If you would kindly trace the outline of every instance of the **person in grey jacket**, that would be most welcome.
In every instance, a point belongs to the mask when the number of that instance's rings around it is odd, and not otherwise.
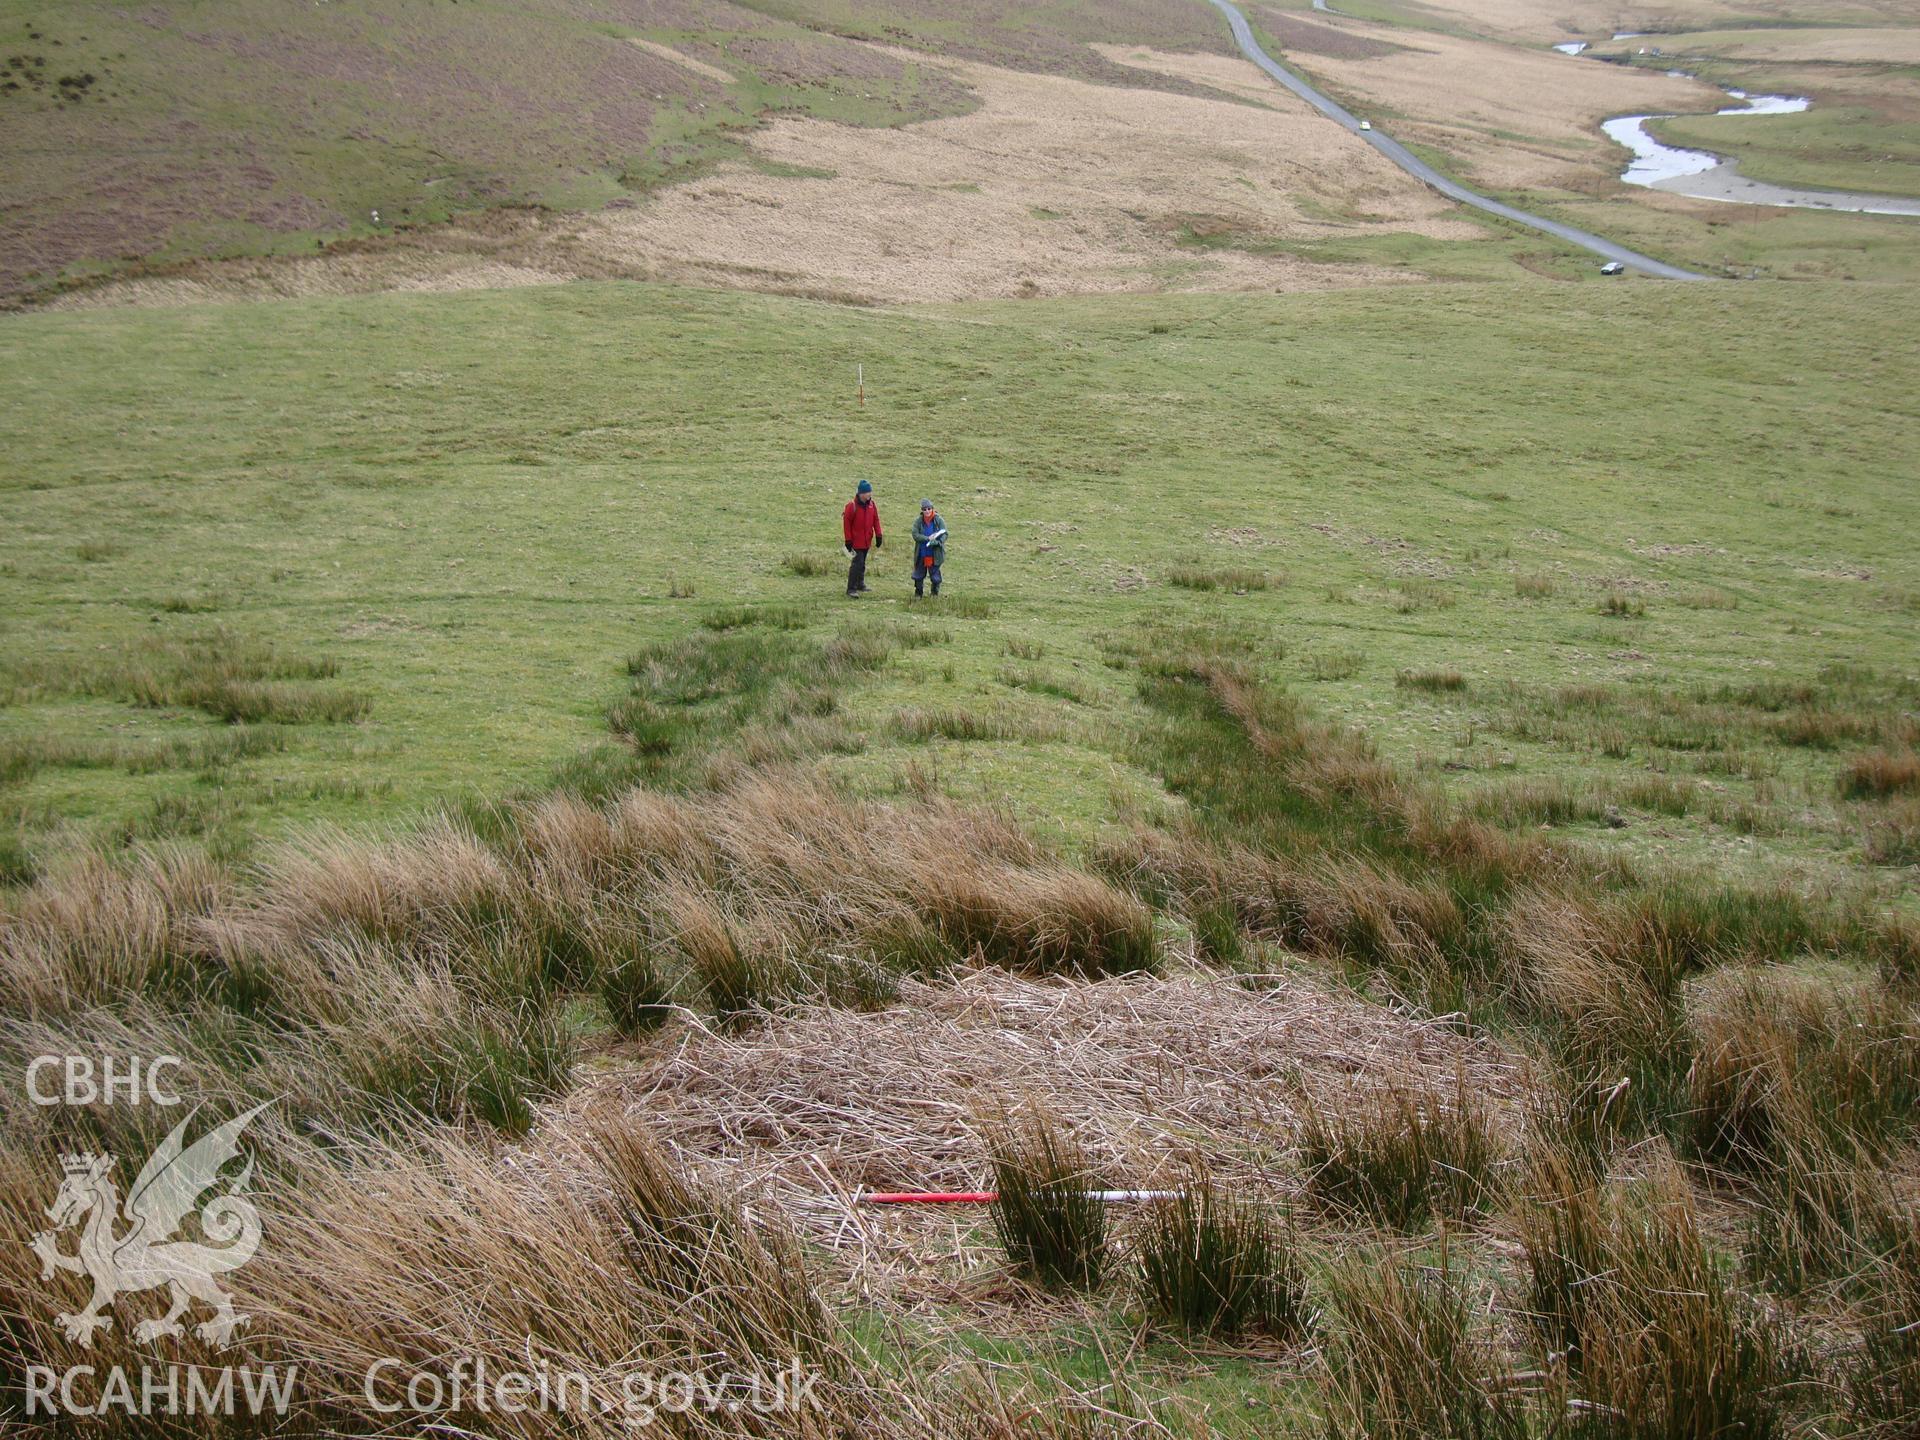
[[[913,582],[916,598],[924,594],[924,586],[929,583],[935,597],[939,594],[948,533],[945,521],[939,516],[930,498],[920,501],[920,513],[913,526],[915,549]]]

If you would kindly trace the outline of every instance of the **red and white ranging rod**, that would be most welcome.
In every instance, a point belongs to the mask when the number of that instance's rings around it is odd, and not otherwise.
[[[986,1191],[926,1192],[904,1192],[863,1192],[854,1197],[857,1202],[871,1204],[941,1204],[945,1203],[990,1204],[999,1200],[998,1192]],[[1175,1199],[1181,1194],[1177,1191],[1141,1190],[1098,1190],[1081,1192],[1083,1196],[1105,1202],[1149,1201]]]

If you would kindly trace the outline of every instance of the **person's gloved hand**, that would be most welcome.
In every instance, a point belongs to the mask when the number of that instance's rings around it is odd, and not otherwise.
[[[874,538],[873,545],[875,549],[881,548],[884,543],[884,536],[877,534]]]
[[[843,545],[844,552],[847,558],[851,559],[854,553],[853,547],[850,545]]]

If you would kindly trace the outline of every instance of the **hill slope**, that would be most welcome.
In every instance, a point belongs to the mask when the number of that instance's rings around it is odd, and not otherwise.
[[[300,7],[241,0],[117,9],[51,0],[0,17],[0,295],[21,293],[110,267],[232,254],[312,251],[316,238],[361,235],[481,208],[520,205],[592,210],[703,167],[732,150],[730,136],[776,112],[881,126],[968,109],[972,99],[946,77],[861,41],[881,38],[1026,68],[1177,90],[1195,87],[1112,64],[1082,42],[1095,39],[1221,50],[1225,42],[1202,5],[1163,0],[1025,14],[1009,4],[974,7],[960,20],[878,6],[749,8],[720,0],[446,0],[390,8],[368,0]]]

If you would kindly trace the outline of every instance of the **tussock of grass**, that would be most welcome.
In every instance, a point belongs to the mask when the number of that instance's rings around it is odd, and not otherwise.
[[[1133,1255],[1138,1283],[1148,1306],[1164,1319],[1191,1332],[1236,1336],[1254,1331],[1291,1339],[1304,1333],[1308,1319],[1306,1284],[1295,1237],[1286,1222],[1260,1203],[1223,1194],[1203,1172],[1191,1175],[1175,1199],[1154,1202],[1134,1237]]]
[[[784,956],[770,952],[755,936],[747,935],[700,889],[677,883],[662,896],[674,945],[683,956],[690,974],[704,989],[714,1013],[724,1023],[737,1023],[769,1010],[786,988]]]
[[[148,637],[105,660],[71,660],[50,664],[9,666],[0,692],[12,703],[65,694],[116,700],[149,708],[196,709],[225,721],[253,723],[338,723],[357,719],[367,711],[366,697],[339,686],[317,683],[337,676],[335,661],[291,655],[221,627],[198,635]]]
[[[1016,1271],[1049,1286],[1092,1290],[1102,1281],[1108,1263],[1107,1204],[1091,1192],[1103,1187],[1084,1151],[1043,1115],[1034,1115],[1014,1124],[990,1130],[987,1136],[988,1157],[998,1197],[992,1207],[994,1230]]]
[[[1310,1113],[1299,1144],[1309,1192],[1330,1208],[1361,1214],[1398,1229],[1418,1233],[1434,1221],[1449,1222],[1492,1209],[1496,1199],[1495,1172],[1502,1152],[1488,1116],[1472,1100],[1462,1083],[1447,1107],[1395,1088],[1330,1116],[1318,1108]]]
[[[823,1413],[857,1429],[878,1429],[886,1409],[877,1377],[863,1375],[810,1284],[796,1244],[777,1228],[755,1225],[684,1177],[641,1133],[598,1121],[562,1177],[502,1166],[483,1153],[437,1138],[411,1152],[364,1146],[344,1165],[302,1176],[302,1203],[278,1223],[285,1243],[263,1249],[249,1273],[248,1306],[301,1361],[303,1387],[338,1399],[350,1430],[375,1421],[371,1404],[403,1405],[407,1382],[418,1372],[442,1373],[451,1352],[503,1373],[517,1367],[586,1373],[590,1390],[580,1407],[622,1406],[621,1380],[637,1354],[684,1357],[695,1366],[772,1375],[793,1361],[822,1373],[816,1394]],[[739,1433],[727,1411],[696,1408],[679,1419],[690,1436]],[[361,1392],[370,1370],[385,1383],[370,1402]]]
[[[1847,1377],[1847,1418],[1865,1434],[1890,1440],[1913,1434],[1920,1425],[1920,1327],[1912,1323],[1920,1311],[1920,1230],[1909,1219],[1889,1250],[1867,1276],[1871,1291],[1865,1302],[1865,1341]]]
[[[908,956],[919,970],[967,953],[1017,970],[1100,975],[1149,969],[1157,959],[1152,912],[1132,897],[1054,858],[1005,821],[944,805],[852,806],[821,788],[744,776],[725,792],[692,800],[634,791],[601,808],[567,795],[466,820],[441,819],[406,839],[376,845],[321,831],[267,852],[249,887],[217,864],[161,851],[122,866],[95,860],[25,892],[0,931],[0,993],[9,1005],[54,1015],[128,994],[169,1001],[224,997],[245,974],[247,1012],[337,1015],[348,1039],[348,1017],[393,1000],[409,954],[433,957],[416,981],[456,1016],[485,999],[536,1007],[502,1044],[535,1046],[538,1016],[564,988],[608,988],[645,1007],[683,971],[719,1014],[746,1014],[819,986],[802,961],[830,950]],[[499,1043],[476,1040],[470,1068],[487,1069]],[[669,951],[681,957],[674,973],[644,974]],[[847,876],[867,876],[858,904],[848,901]],[[401,1051],[427,1042],[411,1030],[394,1041]],[[398,1081],[374,1087],[391,1094],[415,1083]],[[530,1054],[531,1075],[552,1069]]]
[[[0,829],[0,886],[24,886],[32,883],[39,876],[39,866],[31,849],[19,834]]]
[[[1613,794],[1619,803],[1630,808],[1671,816],[1683,816],[1698,808],[1701,802],[1699,791],[1694,787],[1680,784],[1665,775],[1641,775],[1613,786]]]
[[[1694,610],[1731,610],[1738,607],[1738,598],[1729,592],[1713,589],[1693,589],[1680,592],[1673,597],[1673,603],[1682,608]]]
[[[709,612],[700,622],[709,630],[724,631],[754,625],[761,625],[780,630],[804,629],[808,622],[808,613],[798,605],[761,605],[743,604]]]
[[[847,626],[826,645],[822,657],[831,675],[848,675],[878,670],[886,664],[895,646],[911,633],[905,626],[888,630],[872,624]]]
[[[1745,1233],[1746,1270],[1760,1283],[1788,1296],[1818,1298],[1823,1294],[1842,1302],[1871,1294],[1875,1277],[1897,1252],[1914,1219],[1880,1157],[1868,1146],[1826,1135],[1817,1124],[1791,1123],[1775,1131],[1765,1158],[1749,1167],[1751,1208]]]
[[[1528,1127],[1534,1148],[1578,1174],[1594,1178],[1605,1176],[1615,1139],[1629,1110],[1625,1100],[1632,1081],[1627,1077],[1611,1082],[1577,1077],[1563,1069],[1553,1068],[1535,1078],[1528,1105]]]
[[[1168,571],[1168,583],[1178,588],[1204,592],[1250,593],[1263,591],[1283,583],[1285,577],[1276,576],[1270,572],[1240,567],[1215,568],[1211,569],[1197,566],[1176,566]]]
[[[1449,667],[1423,670],[1402,670],[1396,674],[1395,684],[1401,688],[1437,692],[1459,692],[1467,689],[1467,680],[1456,670]]]
[[[1544,574],[1517,575],[1514,580],[1514,586],[1516,597],[1524,599],[1542,599],[1551,597],[1556,592],[1556,584],[1552,577]]]
[[[1750,1168],[1776,1158],[1776,1145],[1803,1145],[1801,1136],[1823,1145],[1858,1144],[1870,1154],[1884,1154],[1911,1129],[1920,1094],[1920,1025],[1904,1006],[1882,994],[1789,973],[1730,971],[1715,975],[1692,1010],[1696,1057],[1690,1076],[1690,1140],[1695,1153],[1722,1164]]]
[[[1002,712],[979,712],[956,706],[935,709],[913,709],[900,711],[893,717],[892,730],[903,740],[920,744],[935,738],[966,742],[992,741],[1005,742],[1050,738],[1051,728],[1035,718],[1013,716]]]
[[[1842,770],[1839,785],[1841,796],[1848,798],[1880,798],[1920,791],[1920,755],[1909,749],[1895,752],[1879,749],[1854,756]]]
[[[1499,1382],[1500,1357],[1489,1335],[1475,1322],[1479,1307],[1465,1275],[1443,1253],[1437,1266],[1375,1253],[1358,1253],[1343,1261],[1328,1283],[1333,1318],[1325,1350],[1327,1400],[1326,1435],[1344,1440],[1518,1440],[1527,1433],[1520,1394]]]
[[[1863,850],[1869,860],[1880,865],[1900,866],[1920,863],[1920,797],[1906,796],[1864,817],[1862,822],[1864,831]]]
[[[937,613],[963,619],[987,619],[992,613],[992,607],[986,599],[976,595],[953,593],[949,591],[939,596],[929,596],[924,603]]]
[[[1567,824],[1598,819],[1606,809],[1587,787],[1568,780],[1529,777],[1507,781],[1479,792],[1472,801],[1473,813],[1511,830],[1527,826]]]
[[[915,627],[849,623],[822,644],[790,632],[805,624],[804,612],[786,606],[740,606],[710,615],[706,632],[645,647],[628,657],[631,692],[607,706],[607,724],[639,760],[629,777],[683,783],[707,781],[743,760],[754,765],[833,751],[850,753],[864,747],[864,736],[836,716],[840,690],[851,677],[881,669],[899,647],[926,643],[925,632]]]
[[[652,949],[644,944],[607,945],[599,964],[598,991],[613,1026],[621,1034],[629,1037],[660,1026],[669,1016],[673,993],[670,977]]]
[[[1454,591],[1432,580],[1405,579],[1394,583],[1392,595],[1393,608],[1399,613],[1406,614],[1422,611],[1451,609],[1459,598]]]
[[[215,771],[249,758],[281,752],[286,748],[287,735],[276,726],[238,725],[223,731],[146,743],[71,738],[49,735],[15,737],[0,742],[0,783],[22,780],[48,768],[115,768],[134,775],[184,769]]]
[[[1245,941],[1241,932],[1239,915],[1230,899],[1224,897],[1198,904],[1190,916],[1197,955],[1204,960],[1231,967],[1237,964],[1246,953]]]
[[[1534,1170],[1533,1195],[1520,1220],[1529,1276],[1528,1303],[1544,1352],[1564,1359],[1568,1396],[1603,1434],[1775,1436],[1788,1430],[1794,1361],[1778,1321],[1745,1300],[1731,1286],[1729,1267],[1709,1248],[1679,1179],[1669,1176],[1640,1191],[1609,1192],[1575,1169],[1550,1164]]]
[[[1335,681],[1349,679],[1360,672],[1365,658],[1361,651],[1350,649],[1340,649],[1319,653],[1306,657],[1307,672],[1312,679],[1319,681]]]
[[[836,573],[845,566],[837,566],[829,558],[803,552],[794,552],[783,557],[780,563],[785,572],[796,576],[809,578]]]
[[[1647,612],[1647,606],[1643,599],[1630,593],[1612,590],[1602,598],[1597,607],[1600,614],[1615,618],[1643,618]]]
[[[1033,666],[1003,666],[997,673],[997,679],[1011,688],[1037,694],[1049,695],[1081,705],[1094,705],[1100,698],[1099,694],[1073,678],[1045,671]]]
[[[1440,1014],[1460,1013],[1522,1028],[1542,1041],[1576,1086],[1621,1087],[1611,1107],[1624,1133],[1685,1135],[1695,1106],[1687,1084],[1696,1041],[1685,1022],[1684,986],[1690,977],[1729,961],[1773,963],[1833,952],[1881,965],[1884,953],[1903,952],[1898,926],[1862,907],[1778,886],[1742,889],[1683,875],[1649,879],[1451,811],[1345,737],[1309,722],[1290,699],[1251,685],[1232,658],[1198,653],[1149,658],[1142,692],[1164,722],[1150,742],[1151,762],[1190,803],[1199,823],[1182,831],[1136,832],[1101,849],[1100,864],[1132,886],[1192,914],[1225,905],[1249,937],[1341,959],[1377,988]],[[1612,691],[1595,687],[1560,697],[1566,704],[1612,704]],[[1686,792],[1659,780],[1640,798],[1671,806]],[[1565,803],[1559,794],[1515,799],[1553,814]]]

